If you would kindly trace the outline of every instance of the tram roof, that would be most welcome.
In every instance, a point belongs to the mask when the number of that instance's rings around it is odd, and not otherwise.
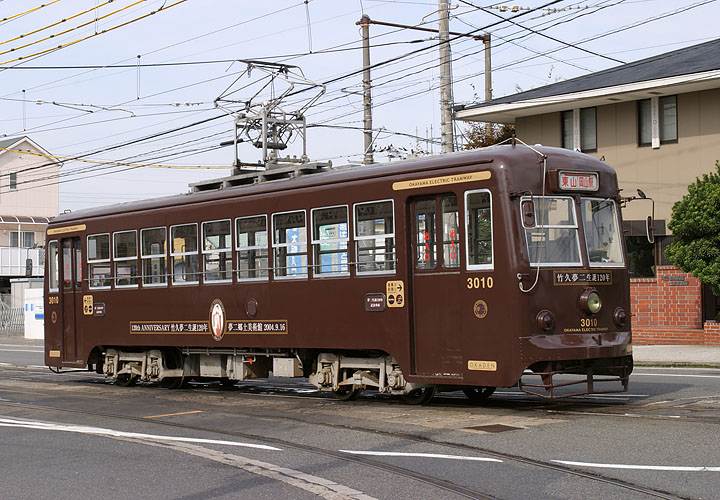
[[[519,143],[515,146],[509,145],[492,146],[479,149],[385,163],[355,166],[339,166],[329,171],[285,179],[280,179],[210,191],[193,192],[90,208],[62,214],[52,220],[51,225],[77,220],[193,204],[217,200],[325,185],[360,181],[407,174],[420,173],[449,168],[465,166],[477,162],[482,165],[482,169],[497,170],[503,165],[513,166],[508,171],[508,175],[513,175],[512,171],[536,169],[541,158],[535,151],[547,156],[551,167],[554,162],[562,163],[561,167],[579,170],[589,169],[613,171],[608,165],[586,154],[562,148],[535,145],[531,148]]]

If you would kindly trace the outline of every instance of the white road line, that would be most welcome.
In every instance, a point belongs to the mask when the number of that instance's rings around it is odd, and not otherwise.
[[[37,353],[44,353],[44,350],[40,349],[40,350],[20,349],[10,349],[0,348],[0,352],[16,352]]]
[[[615,464],[590,463],[570,461],[556,460],[551,460],[554,462],[563,464],[583,467],[600,468],[626,469],[637,470],[669,471],[688,472],[720,472],[720,467],[692,466],[667,466],[645,465]]]
[[[633,372],[631,376],[633,377],[638,376],[645,376],[668,377],[672,377],[693,378],[713,378],[720,379],[720,375],[703,375],[681,374],[654,373],[637,373]]]
[[[102,436],[172,442],[178,442],[208,444],[223,445],[277,451],[282,451],[282,449],[266,445],[219,440],[146,434],[118,431],[110,429],[65,424],[49,423],[37,421],[0,418],[0,427],[14,427],[41,430],[70,432]]]
[[[394,452],[370,451],[348,450],[339,450],[340,452],[357,455],[381,456],[396,457],[406,457],[429,458],[436,458],[454,460],[478,461],[487,462],[497,462],[502,463],[502,460],[484,457],[459,456],[442,454],[424,453]]]

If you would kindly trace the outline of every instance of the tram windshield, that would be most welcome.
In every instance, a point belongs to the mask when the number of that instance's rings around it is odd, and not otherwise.
[[[613,200],[583,198],[581,206],[581,212],[589,261],[591,266],[614,266],[623,264],[622,246],[621,242],[622,232],[618,226],[617,208]]]
[[[624,264],[620,237],[623,233],[619,230],[616,204],[610,199],[583,198],[580,205],[580,224],[577,217],[573,198],[567,197],[543,196],[545,197],[533,197],[536,226],[531,228],[525,228],[530,264],[534,266],[582,266],[582,259],[580,248],[579,229],[582,224],[590,266],[620,266]]]

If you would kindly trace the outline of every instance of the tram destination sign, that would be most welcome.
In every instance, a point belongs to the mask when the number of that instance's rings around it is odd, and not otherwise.
[[[555,286],[564,285],[612,285],[612,271],[554,271],[553,274]]]
[[[560,190],[569,191],[598,191],[599,185],[598,174],[593,172],[574,172],[560,171],[558,175],[558,182]]]

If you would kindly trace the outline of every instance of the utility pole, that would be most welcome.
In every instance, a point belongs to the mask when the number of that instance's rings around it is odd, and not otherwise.
[[[484,45],[485,73],[485,101],[487,102],[492,99],[492,90],[491,67],[491,41],[489,33],[483,41]],[[486,136],[490,136],[493,127],[492,123],[488,122],[486,124]]]
[[[370,22],[369,16],[363,15],[360,21],[355,23],[362,26],[363,52],[363,67],[364,121],[364,164],[372,164],[374,160],[372,152],[372,112],[371,89],[370,60],[369,26]]]
[[[440,44],[441,88],[441,109],[442,153],[454,151],[452,108],[453,104],[451,74],[451,64],[449,36],[473,38],[475,40],[482,40],[485,44],[485,67],[486,71],[485,80],[485,99],[490,99],[492,95],[490,71],[490,34],[478,35],[454,32],[449,32],[449,9],[448,0],[439,0],[440,25],[438,30],[422,27],[372,20],[366,14],[355,24],[363,27],[363,54],[364,72],[363,77],[365,124],[365,163],[373,162],[369,148],[372,142],[371,96],[369,50],[369,24],[435,33],[439,33]],[[366,161],[370,152],[370,162]]]
[[[449,38],[449,4],[448,0],[438,0],[439,29],[440,88],[441,126],[441,149],[442,153],[454,152],[454,147],[452,109],[453,102],[452,91],[451,68],[451,58]]]

